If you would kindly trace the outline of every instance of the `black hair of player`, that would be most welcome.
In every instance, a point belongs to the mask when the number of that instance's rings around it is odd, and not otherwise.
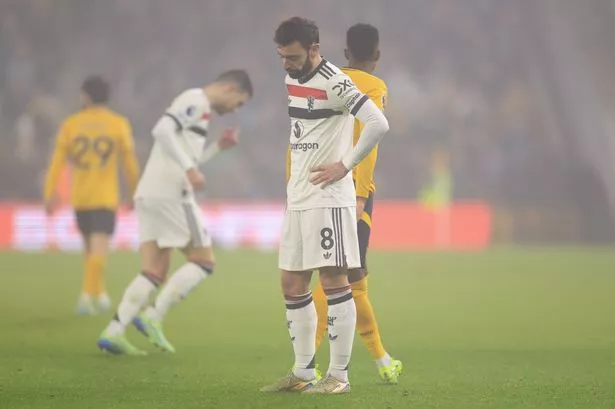
[[[313,44],[319,44],[319,30],[317,25],[313,21],[300,17],[293,17],[282,22],[275,31],[274,40],[279,46],[287,46],[297,41],[308,51]]]
[[[222,82],[233,83],[237,85],[240,90],[246,93],[251,97],[253,97],[253,88],[251,80],[248,74],[245,70],[239,69],[232,69],[222,73],[217,77],[216,82]]]
[[[92,103],[97,104],[104,104],[109,101],[110,91],[110,85],[102,76],[94,75],[86,78],[82,85],[81,89],[90,99]]]
[[[377,58],[377,52],[379,44],[379,32],[377,28],[369,24],[363,23],[359,23],[354,25],[347,30],[346,41],[348,49],[357,62],[362,62],[371,61]]]

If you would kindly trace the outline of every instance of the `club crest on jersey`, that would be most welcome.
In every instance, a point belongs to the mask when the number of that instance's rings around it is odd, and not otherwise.
[[[303,135],[304,131],[304,126],[301,121],[298,120],[294,122],[293,129],[293,134],[295,138],[299,138]]]
[[[310,112],[314,109],[315,97],[313,96],[308,96],[307,99],[307,106],[308,112]]]
[[[195,113],[196,109],[196,107],[194,106],[189,106],[186,110],[185,114],[189,117],[193,115]]]

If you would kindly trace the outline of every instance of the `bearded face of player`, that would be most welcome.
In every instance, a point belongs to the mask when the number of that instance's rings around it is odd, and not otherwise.
[[[319,56],[319,44],[313,44],[307,49],[297,41],[296,41],[286,46],[278,46],[278,53],[283,62],[283,67],[290,77],[294,79],[298,79],[307,75],[314,69],[314,65],[313,61]]]

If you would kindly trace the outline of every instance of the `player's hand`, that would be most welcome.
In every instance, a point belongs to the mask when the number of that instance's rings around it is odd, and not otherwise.
[[[218,145],[221,150],[227,150],[232,148],[239,143],[239,135],[240,129],[235,127],[236,128],[228,128],[223,131],[218,141]]]
[[[44,209],[47,216],[52,216],[57,208],[59,204],[59,198],[56,194],[50,199],[45,201],[44,204]]]
[[[367,200],[367,198],[357,196],[356,209],[357,221],[359,221],[365,209],[365,205]]]
[[[310,178],[310,182],[314,185],[321,185],[322,189],[342,179],[349,171],[343,164],[341,161],[335,163],[317,166],[311,169],[312,176]]]
[[[199,170],[195,168],[192,168],[187,171],[187,177],[191,185],[195,190],[199,190],[204,189],[205,185],[205,177]]]
[[[45,213],[47,216],[52,216],[55,210],[55,206],[53,202],[52,204],[52,201],[47,201],[44,203],[44,207]]]

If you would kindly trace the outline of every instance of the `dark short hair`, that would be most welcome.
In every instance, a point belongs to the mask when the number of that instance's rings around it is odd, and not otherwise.
[[[279,46],[287,46],[296,41],[300,43],[305,49],[309,49],[314,44],[319,42],[319,30],[317,26],[313,21],[298,17],[293,17],[282,22],[275,31],[274,40]]]
[[[361,23],[354,25],[347,30],[346,40],[347,46],[354,58],[360,62],[369,61],[373,59],[379,44],[379,33],[377,28],[369,24]]]
[[[234,70],[229,70],[222,73],[217,77],[216,82],[224,82],[233,83],[237,85],[240,90],[246,93],[251,97],[253,96],[253,88],[252,83],[248,74],[245,70],[239,69],[232,69]]]
[[[81,90],[90,98],[93,103],[98,104],[103,104],[108,102],[110,94],[110,85],[102,76],[94,75],[86,78],[82,85]]]

